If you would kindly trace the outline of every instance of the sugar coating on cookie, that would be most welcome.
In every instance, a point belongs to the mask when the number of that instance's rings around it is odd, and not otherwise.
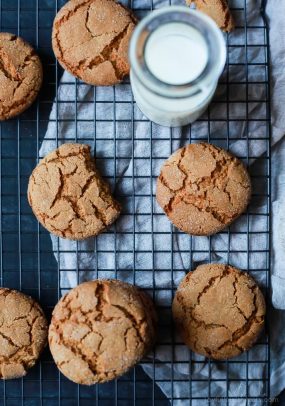
[[[29,181],[28,190],[28,199],[34,213],[42,225],[57,236],[74,240],[80,240],[99,234],[116,220],[120,213],[120,206],[112,197],[109,186],[101,177],[90,154],[90,146],[82,144],[64,144],[46,156],[33,171]]]
[[[151,299],[143,292],[132,285],[115,280],[94,280],[80,285],[73,289],[59,301],[54,310],[49,330],[49,346],[55,362],[62,373],[68,378],[76,383],[88,385],[111,380],[121,375],[141,360],[151,348],[154,343],[155,337],[156,314]]]
[[[175,322],[184,342],[195,352],[213,359],[227,359],[238,355],[251,347],[258,337],[264,325],[265,309],[265,301],[262,293],[253,279],[246,273],[229,266],[221,264],[209,264],[199,266],[195,271],[187,274],[180,284],[173,301],[172,309]]]
[[[206,143],[190,144],[174,152],[163,165],[157,183],[156,197],[159,204],[176,227],[187,233],[195,235],[210,235],[221,231],[245,211],[251,197],[251,183],[249,175],[242,162],[225,150]]]
[[[2,32],[0,35],[0,120],[6,120],[21,113],[31,105],[37,96],[41,87],[43,74],[41,62],[34,50],[30,45],[20,38],[12,34]]]
[[[112,85],[118,83],[129,73],[128,52],[128,46],[130,38],[135,26],[136,20],[131,11],[120,4],[112,0],[70,0],[58,13],[53,23],[52,44],[55,55],[61,65],[73,75],[79,78],[85,82],[94,85]]]
[[[229,8],[227,0],[186,0],[186,4],[190,5],[193,3],[195,3],[198,10],[206,14],[213,19],[222,30],[226,32],[231,32],[235,27],[234,19]]]
[[[47,342],[48,325],[44,314],[40,306],[30,297],[18,291],[5,288],[0,288],[0,377],[3,379],[12,379],[22,377],[26,375],[28,369],[35,364]]]

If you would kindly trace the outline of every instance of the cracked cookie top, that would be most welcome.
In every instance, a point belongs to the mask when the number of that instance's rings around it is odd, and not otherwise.
[[[136,20],[131,11],[120,4],[112,0],[70,0],[58,13],[54,21],[52,39],[53,49],[56,57],[61,65],[73,75],[79,78],[85,82],[94,85],[113,85],[118,83],[129,73],[128,52],[128,46],[130,38],[135,26]]]
[[[182,281],[179,286],[174,299],[172,309],[175,322],[184,342],[195,352],[213,359],[227,359],[238,355],[251,347],[259,335],[264,325],[265,311],[265,301],[262,293],[253,279],[246,273],[224,264],[209,264],[199,266],[195,271],[187,274]]]
[[[4,288],[0,288],[0,377],[3,379],[12,379],[21,377],[26,375],[28,369],[34,365],[47,342],[47,337],[48,327],[46,318],[40,306],[30,297],[20,292]]]
[[[157,183],[156,197],[159,204],[176,227],[187,233],[195,235],[210,235],[221,231],[244,212],[249,202],[251,194],[251,184],[249,175],[242,162],[223,149],[206,143],[190,144],[174,152],[162,167]]]
[[[156,315],[152,301],[146,294],[134,286],[117,280],[95,280],[78,285],[62,298],[55,307],[49,329],[49,343],[51,352],[58,367],[65,376],[76,383],[89,385],[114,379],[124,373],[138,362],[151,348],[155,341]]]
[[[42,66],[39,58],[31,46],[20,38],[12,34],[6,33],[0,33],[0,120],[6,120],[21,113],[31,105],[37,96],[42,83]]]
[[[90,146],[82,144],[64,144],[57,149],[48,154],[37,166],[30,177],[28,188],[28,199],[34,213],[42,225],[57,236],[74,240],[79,240],[97,235],[103,231],[116,220],[120,213],[120,206],[112,197],[109,186],[101,177],[90,154]]]

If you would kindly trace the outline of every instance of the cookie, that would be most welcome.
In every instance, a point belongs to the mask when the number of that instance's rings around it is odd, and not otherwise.
[[[62,67],[73,75],[85,82],[92,85],[113,85],[119,83],[129,73],[128,52],[129,41],[135,26],[136,20],[131,11],[120,4],[112,0],[70,0],[61,9],[54,20],[52,38],[52,44],[55,55]]]
[[[217,359],[226,359],[234,357],[249,349],[256,340],[264,326],[265,310],[265,301],[263,295],[254,280],[246,273],[224,264],[209,264],[199,266],[195,271],[187,274],[180,284],[174,298],[172,308],[175,322],[184,342],[193,351],[210,358]]]
[[[193,3],[195,3],[198,10],[206,14],[214,20],[217,24],[223,31],[228,32],[232,31],[235,27],[235,23],[230,10],[228,4],[227,0],[186,0],[186,4],[190,5]]]
[[[47,342],[48,325],[44,314],[38,303],[28,296],[18,291],[5,288],[0,288],[0,377],[3,379],[12,379],[25,376],[28,370],[35,364]]]
[[[152,301],[146,294],[132,285],[116,280],[96,280],[83,283],[73,289],[59,301],[54,310],[49,330],[49,343],[51,352],[55,362],[62,373],[71,380],[79,384],[90,385],[100,382],[104,382],[114,379],[127,371],[143,358],[154,344],[155,336],[156,315]]]
[[[176,227],[187,233],[195,235],[209,235],[219,232],[231,223],[244,212],[249,202],[251,194],[251,184],[249,175],[241,161],[226,151],[207,143],[190,144],[174,152],[162,167],[157,183],[156,197],[159,204]]]
[[[28,199],[31,207],[39,222],[52,233],[60,237],[75,240],[80,240],[97,235],[103,231],[115,221],[120,213],[120,206],[112,197],[109,186],[101,177],[90,154],[90,146],[82,144],[64,144],[47,155],[37,166],[30,177],[28,187]]]
[[[41,87],[43,75],[41,62],[39,58],[32,47],[22,39],[12,34],[2,32],[0,35],[0,121],[5,120],[13,117],[21,113],[25,110],[33,103],[37,96]]]

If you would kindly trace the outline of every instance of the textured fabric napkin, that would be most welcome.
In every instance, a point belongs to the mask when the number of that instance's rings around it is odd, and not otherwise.
[[[265,285],[267,261],[266,251],[267,207],[264,198],[254,197],[250,211],[255,214],[248,217],[243,216],[231,226],[231,234],[223,233],[209,238],[199,237],[191,238],[183,233],[175,232],[151,195],[155,193],[155,179],[162,163],[174,150],[190,141],[204,139],[211,131],[211,141],[221,146],[228,146],[219,139],[227,136],[229,129],[231,137],[240,138],[229,143],[230,150],[238,156],[245,157],[247,146],[251,160],[244,162],[252,166],[251,173],[256,174],[266,170],[267,160],[262,158],[266,148],[266,140],[259,139],[267,135],[265,121],[251,121],[247,126],[245,120],[226,122],[226,103],[211,103],[210,117],[221,119],[208,125],[207,118],[191,125],[191,140],[189,128],[168,129],[150,123],[132,102],[131,86],[127,83],[115,87],[95,88],[75,81],[68,73],[64,73],[58,90],[57,101],[52,108],[48,129],[40,150],[41,158],[60,143],[77,141],[91,144],[96,158],[96,164],[103,174],[109,178],[124,209],[124,213],[111,229],[97,238],[77,243],[51,236],[54,253],[59,265],[62,292],[83,281],[98,277],[116,277],[146,289],[154,296],[160,319],[160,344],[156,347],[154,355],[156,363],[141,363],[144,369],[150,377],[154,377],[167,397],[179,399],[172,402],[173,405],[188,405],[189,401],[182,399],[190,397],[225,396],[227,389],[225,379],[229,376],[228,393],[230,397],[248,396],[259,396],[265,392],[265,384],[259,380],[266,377],[266,347],[263,336],[259,344],[237,359],[253,361],[248,366],[244,363],[210,363],[194,353],[189,364],[190,353],[177,337],[172,336],[170,307],[172,299],[172,288],[177,286],[187,271],[202,262],[217,261],[226,262],[243,269],[249,269],[261,285]],[[272,270],[273,304],[278,309],[285,309],[285,277],[282,273],[285,261],[285,199],[285,143],[283,139],[285,123],[284,111],[285,83],[284,57],[285,51],[285,29],[282,20],[285,13],[285,0],[268,0],[267,11],[270,22],[270,30],[272,65],[272,95],[273,155],[274,168],[278,168],[278,174],[273,169],[273,253]],[[285,386],[285,337],[280,332],[284,325],[285,317],[282,311],[272,309],[271,326],[271,395],[275,397]],[[257,84],[248,86],[248,97],[257,101],[248,105],[248,114],[250,118],[266,119],[265,105],[260,101],[265,97],[266,87]],[[231,118],[246,118],[246,98],[244,85],[230,85],[230,99],[242,101],[230,105],[228,113]],[[228,43],[238,45],[229,49],[229,62],[241,63],[245,61],[245,30],[237,28],[228,38]],[[243,65],[231,65],[227,73],[230,81],[245,81],[246,73],[251,81],[264,81],[264,72],[255,67],[246,71]],[[261,25],[260,0],[247,0],[247,25]],[[264,48],[248,47],[248,62],[265,63]],[[263,30],[247,29],[248,43],[261,44],[265,41]],[[232,399],[220,399],[218,405],[249,405],[247,401]],[[216,99],[225,100],[226,90],[222,79],[216,94]],[[264,191],[265,185],[254,181],[254,189],[256,193]],[[237,25],[244,25],[244,13],[236,16]],[[136,7],[149,8],[146,0],[138,0]],[[248,239],[238,231],[246,231],[248,226],[252,233]],[[167,4],[160,1],[154,3],[154,9]],[[209,394],[208,374],[216,380],[211,383]],[[237,0],[233,4],[243,6],[244,2]],[[201,400],[193,400],[192,405],[201,404]],[[254,379],[248,383],[248,393],[246,386],[246,378]],[[257,405],[264,403],[254,400],[252,404]],[[189,385],[189,372],[193,381]],[[253,250],[248,256],[247,247]],[[226,251],[230,245],[230,256]]]

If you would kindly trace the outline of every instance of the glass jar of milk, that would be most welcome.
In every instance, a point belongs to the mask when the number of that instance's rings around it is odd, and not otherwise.
[[[139,108],[153,122],[166,126],[182,126],[194,121],[204,112],[212,98],[216,89],[218,80],[224,68],[226,57],[226,49],[223,34],[212,19],[196,10],[192,10],[185,6],[170,6],[152,12],[139,23],[134,32],[130,44],[129,55],[131,68],[130,77],[134,97]]]

